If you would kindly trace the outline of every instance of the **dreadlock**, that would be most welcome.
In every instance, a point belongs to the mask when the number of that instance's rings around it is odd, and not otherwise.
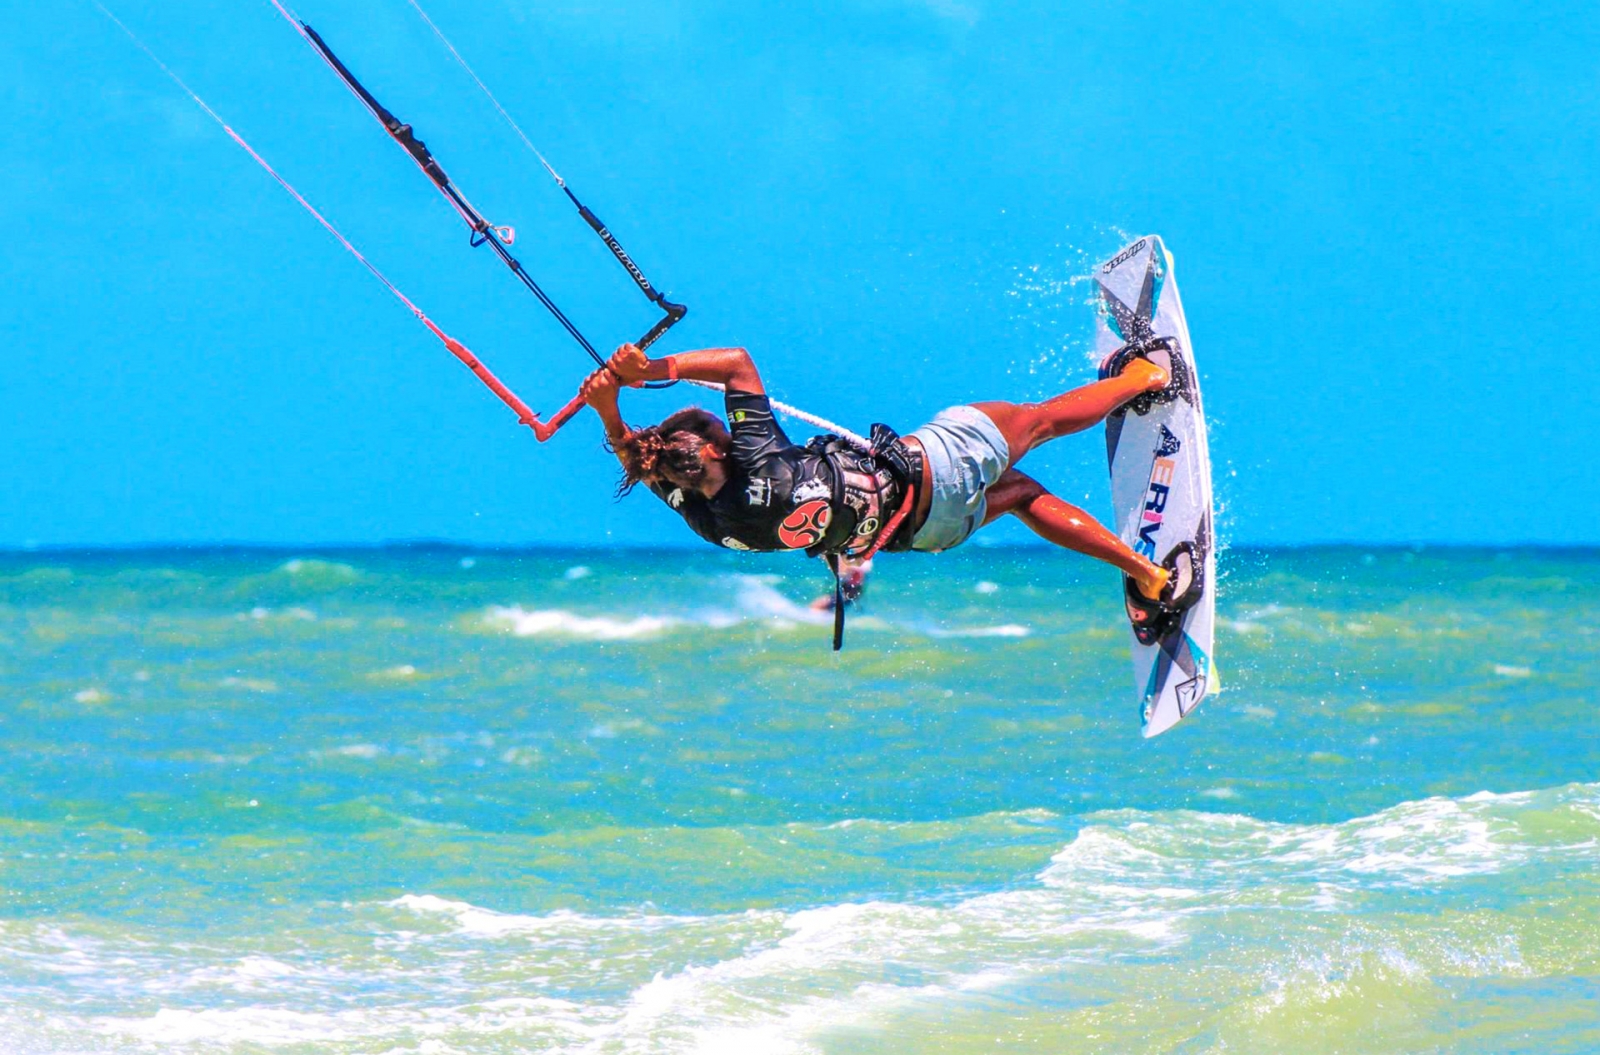
[[[658,424],[631,431],[614,446],[624,468],[616,492],[619,498],[627,494],[644,478],[659,475],[665,470],[696,488],[705,477],[705,468],[699,452],[707,442],[725,453],[731,445],[731,437],[721,418],[701,408],[691,407],[674,413]]]

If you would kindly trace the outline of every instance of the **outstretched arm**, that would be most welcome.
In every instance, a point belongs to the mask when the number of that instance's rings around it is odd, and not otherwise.
[[[764,394],[764,385],[749,353],[744,348],[718,348],[690,351],[659,359],[650,359],[634,344],[625,344],[614,353],[606,366],[624,384],[632,386],[648,381],[670,380],[677,378],[714,382],[732,390],[759,395]]]

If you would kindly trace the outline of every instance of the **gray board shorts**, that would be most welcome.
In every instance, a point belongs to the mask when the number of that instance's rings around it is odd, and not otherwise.
[[[928,517],[912,539],[913,550],[939,552],[961,544],[984,523],[987,512],[986,492],[1008,467],[1009,451],[1006,439],[992,419],[975,407],[962,405],[943,410],[927,424],[909,434],[921,443],[931,472],[933,492]]]

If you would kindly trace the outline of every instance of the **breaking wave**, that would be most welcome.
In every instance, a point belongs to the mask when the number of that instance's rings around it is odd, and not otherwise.
[[[823,1053],[840,1028],[864,1037],[888,1025],[922,1051],[964,1051],[955,1038],[1006,1029],[1061,1031],[1055,1050],[1093,1050],[1078,1030],[1096,1022],[1106,1049],[1138,1047],[1165,1013],[1162,992],[1191,994],[1186,1028],[1204,1050],[1271,1050],[1269,1036],[1296,1050],[1357,1050],[1374,998],[1424,1010],[1388,1023],[1410,1048],[1440,1047],[1424,1009],[1466,978],[1508,986],[1526,1014],[1566,1001],[1560,986],[1516,991],[1522,981],[1579,972],[1590,960],[1595,913],[1577,888],[1600,867],[1600,784],[1545,791],[1417,801],[1337,824],[1281,824],[1221,813],[1115,811],[1087,816],[1040,868],[1004,888],[919,899],[882,899],[699,915],[655,911],[510,913],[426,892],[345,908],[345,918],[270,953],[220,941],[155,948],[140,935],[82,937],[60,925],[11,921],[0,933],[0,992],[12,999],[0,1025],[39,1051],[74,1051],[65,1038],[93,1036],[137,1050],[212,1051],[217,1045],[284,1044],[319,1052],[436,1041],[436,1051],[685,1052]],[[991,833],[1005,828],[992,817],[962,822],[836,824],[785,829],[828,861],[848,839],[951,839],[953,825]],[[1538,914],[1516,909],[1518,890],[1541,891]],[[1499,911],[1485,902],[1479,882],[1498,875]],[[1046,813],[1014,816],[1017,825],[1067,823]],[[1548,913],[1572,931],[1565,937],[1540,921]],[[1318,1023],[1355,1032],[1318,1039]],[[96,1014],[94,1004],[130,1005]]]

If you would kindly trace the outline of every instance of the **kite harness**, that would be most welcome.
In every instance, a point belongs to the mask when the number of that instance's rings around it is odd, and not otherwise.
[[[827,455],[843,491],[845,504],[860,508],[862,516],[871,518],[878,526],[867,536],[871,540],[863,547],[845,547],[807,552],[820,552],[834,578],[832,647],[835,652],[842,649],[845,619],[845,593],[842,563],[846,557],[858,565],[868,564],[885,547],[902,549],[911,547],[909,536],[896,542],[897,536],[908,517],[916,508],[923,471],[923,457],[904,443],[900,436],[889,426],[879,423],[872,426],[870,442],[865,458],[856,459],[858,468],[852,471],[840,446],[848,442],[837,437],[819,437],[812,441]],[[891,481],[900,487],[899,501],[890,515],[881,501],[882,494],[892,486]]]

